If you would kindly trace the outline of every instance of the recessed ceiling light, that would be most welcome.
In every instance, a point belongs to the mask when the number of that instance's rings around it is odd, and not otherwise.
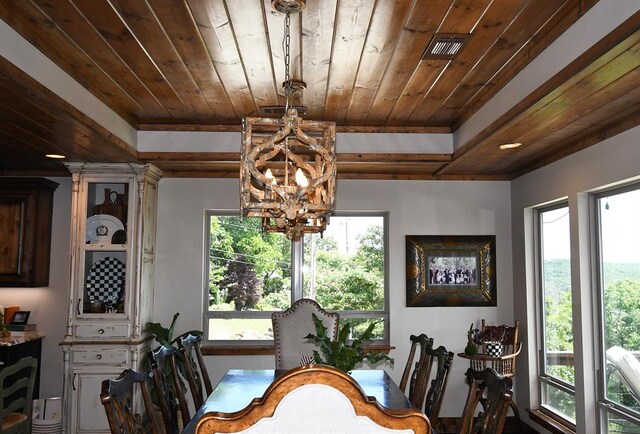
[[[58,154],[46,154],[45,156],[49,158],[56,159],[65,159],[66,157],[66,156]]]
[[[514,143],[506,143],[499,146],[500,149],[510,149],[517,148],[523,145],[521,144],[523,143],[516,142],[512,142]]]

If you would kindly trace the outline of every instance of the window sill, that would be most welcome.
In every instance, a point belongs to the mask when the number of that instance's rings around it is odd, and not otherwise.
[[[274,345],[231,345],[229,346],[203,346],[202,351],[203,355],[275,355]],[[382,352],[387,354],[396,347],[392,346],[386,345],[366,345],[364,346],[367,351]]]
[[[563,424],[559,421],[553,418],[548,415],[537,409],[527,409],[528,414],[532,421],[538,424],[544,428],[552,433],[557,434],[575,434],[575,430],[571,427],[567,426]]]

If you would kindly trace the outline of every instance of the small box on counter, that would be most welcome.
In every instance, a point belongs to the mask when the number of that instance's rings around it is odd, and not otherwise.
[[[10,331],[18,332],[23,331],[35,331],[36,329],[36,324],[8,324],[7,326],[7,330]]]

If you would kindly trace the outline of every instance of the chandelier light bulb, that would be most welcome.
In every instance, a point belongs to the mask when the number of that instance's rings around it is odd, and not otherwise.
[[[310,184],[309,183],[306,177],[300,168],[298,168],[295,175],[296,182],[298,186],[303,188],[308,186]]]

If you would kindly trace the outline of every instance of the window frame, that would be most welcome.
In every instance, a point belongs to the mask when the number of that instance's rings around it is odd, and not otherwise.
[[[608,413],[612,413],[635,424],[640,428],[640,411],[635,411],[607,397],[607,370],[605,333],[605,314],[604,285],[603,254],[602,221],[601,209],[599,205],[601,199],[634,191],[640,191],[640,183],[636,182],[603,190],[591,194],[591,213],[593,217],[593,223],[592,232],[594,237],[595,251],[593,262],[597,315],[595,327],[597,328],[597,347],[598,367],[596,377],[597,390],[596,395],[596,404],[598,410],[599,432],[607,432]]]
[[[267,345],[272,345],[272,341],[264,340],[209,340],[209,322],[210,318],[271,319],[271,314],[275,311],[208,311],[209,296],[208,292],[209,280],[210,217],[227,216],[236,217],[240,215],[240,210],[222,210],[212,209],[205,211],[204,221],[203,280],[202,288],[204,343],[209,346],[220,347],[263,347]],[[340,211],[335,213],[330,217],[379,217],[383,218],[384,268],[384,308],[380,311],[336,311],[342,320],[346,318],[383,318],[384,338],[370,341],[373,346],[388,346],[390,341],[390,311],[389,266],[389,211]],[[303,267],[304,235],[299,242],[291,241],[291,304],[303,297]]]
[[[538,337],[538,357],[537,378],[539,398],[539,411],[563,425],[572,428],[575,432],[576,424],[545,402],[547,393],[545,389],[550,387],[559,391],[573,396],[575,402],[576,393],[575,386],[549,374],[547,370],[547,347],[546,312],[544,294],[544,274],[542,217],[543,213],[565,208],[570,214],[570,205],[567,199],[565,199],[535,208],[534,235],[534,246],[536,305],[537,312],[536,319],[536,333]]]

